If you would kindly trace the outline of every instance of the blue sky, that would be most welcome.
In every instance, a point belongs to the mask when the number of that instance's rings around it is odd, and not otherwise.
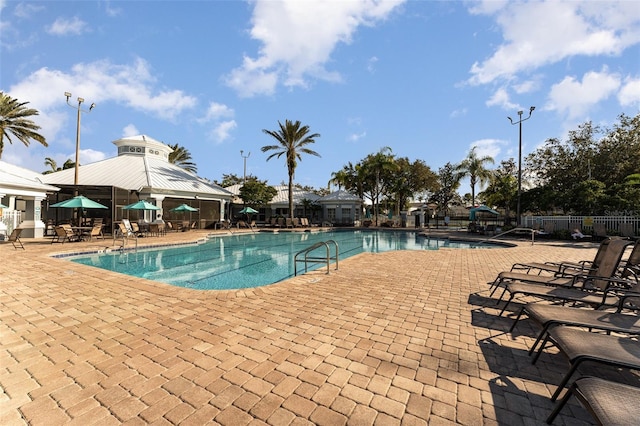
[[[179,143],[191,152],[201,177],[220,180],[224,172],[242,175],[245,151],[247,172],[276,185],[288,179],[283,159],[267,160],[260,148],[273,142],[261,129],[277,130],[279,120],[299,120],[320,136],[313,147],[322,157],[304,156],[296,171],[296,183],[325,188],[333,172],[389,145],[396,156],[423,160],[435,171],[447,162],[459,163],[473,146],[498,161],[518,156],[518,126],[510,124],[507,115],[517,120],[517,111],[536,107],[531,119],[523,123],[523,157],[551,137],[561,137],[587,120],[610,126],[621,112],[634,116],[640,111],[640,8],[635,1],[493,1],[479,2],[431,1],[96,1],[56,1],[24,2],[0,0],[0,89],[39,110],[37,121],[50,146],[6,144],[2,159],[37,171],[45,171],[44,159],[49,156],[61,164],[75,157],[76,109],[78,95],[97,107],[81,117],[81,165],[117,155],[112,140],[141,133],[169,144]],[[72,109],[66,104],[64,92],[72,92]]]

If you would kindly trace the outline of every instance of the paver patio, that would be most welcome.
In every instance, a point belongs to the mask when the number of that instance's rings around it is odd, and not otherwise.
[[[542,423],[553,406],[549,398],[567,364],[561,357],[545,355],[533,366],[525,353],[533,341],[530,326],[523,320],[514,338],[507,332],[512,320],[498,317],[494,302],[490,301],[487,282],[517,261],[593,258],[597,244],[566,242],[518,242],[515,248],[483,250],[448,249],[364,254],[340,262],[340,270],[327,275],[318,271],[269,286],[239,291],[196,291],[109,272],[47,256],[53,253],[112,246],[109,239],[83,243],[49,244],[48,240],[25,240],[26,250],[14,250],[10,244],[0,244],[0,385],[0,425],[124,424],[247,425],[269,424],[368,425],[420,424],[509,425]],[[574,418],[571,424],[589,424],[591,418],[576,403],[567,406],[555,424]],[[154,243],[202,238],[207,234],[195,231],[146,240]]]

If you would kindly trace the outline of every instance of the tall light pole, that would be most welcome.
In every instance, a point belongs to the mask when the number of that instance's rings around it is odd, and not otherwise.
[[[77,100],[78,103],[77,106],[70,104],[69,100],[72,95],[69,91],[64,93],[66,97],[66,101],[69,106],[77,110],[77,117],[76,140],[75,157],[74,192],[74,196],[78,196],[79,170],[79,161],[80,141],[81,113],[83,112],[87,113],[92,111],[95,106],[95,102],[91,104],[88,110],[83,110],[81,107],[83,102],[85,101],[84,98],[78,97]]]
[[[530,118],[531,118],[532,113],[535,109],[535,106],[531,106],[529,110],[529,114],[526,118],[522,118],[523,111],[518,111],[519,120],[516,122],[513,121],[511,117],[507,117],[512,125],[519,124],[519,141],[518,164],[518,180],[517,203],[517,214],[516,223],[518,227],[521,223],[521,198],[522,176],[522,123]]]
[[[250,153],[249,151],[245,157],[244,152],[243,150],[240,150],[241,156],[243,159],[244,160],[243,185],[246,184],[246,161],[248,157],[249,159]]]

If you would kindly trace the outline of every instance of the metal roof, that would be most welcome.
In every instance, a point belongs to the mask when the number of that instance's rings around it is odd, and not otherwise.
[[[362,201],[360,198],[344,190],[340,190],[333,192],[322,197],[316,200],[321,203],[326,202],[355,202]]]
[[[289,199],[288,192],[288,185],[279,185],[273,186],[277,191],[276,195],[266,204],[273,205],[277,205],[288,206]],[[320,196],[312,192],[305,191],[294,186],[293,193],[293,198],[294,204],[300,205],[304,199],[312,201],[319,200]],[[232,193],[241,201],[241,200],[238,196],[242,184],[237,184],[224,188],[228,191]]]
[[[161,143],[149,138],[134,137],[136,138],[123,139],[113,142],[119,146],[119,156],[97,162],[79,166],[78,185],[83,186],[113,186],[129,190],[148,190],[154,193],[189,193],[230,198],[232,194],[218,185],[207,181],[171,163],[164,157],[156,155],[147,155],[133,152],[129,153],[122,150],[128,142],[133,146],[139,146],[147,141],[149,146],[155,148]],[[42,180],[52,184],[65,185],[74,185],[75,169],[67,169],[61,171],[42,176]]]
[[[17,188],[47,192],[60,191],[57,187],[43,183],[43,174],[21,167],[2,161],[0,161],[0,186],[4,188]]]

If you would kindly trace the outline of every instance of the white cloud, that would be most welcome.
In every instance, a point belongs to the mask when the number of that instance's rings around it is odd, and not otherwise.
[[[108,156],[103,152],[90,149],[84,149],[86,150],[81,149],[79,153],[80,161],[80,165],[83,165],[92,163],[103,160]],[[75,158],[75,151],[72,157],[69,158]]]
[[[74,17],[70,19],[63,18],[59,18],[51,25],[47,28],[47,32],[51,34],[56,35],[62,36],[71,34],[74,35],[81,35],[82,33],[89,32],[90,28],[87,23],[78,18],[79,17]]]
[[[234,110],[226,105],[214,102],[211,102],[204,117],[198,120],[201,123],[218,120],[222,118],[232,118],[235,114]]]
[[[622,106],[632,106],[635,104],[638,109],[640,109],[640,78],[627,78],[618,94],[618,100]]]
[[[31,3],[18,3],[15,7],[13,14],[17,17],[23,19],[29,19],[35,14],[46,9],[44,6],[39,6],[35,4]]]
[[[89,102],[95,102],[99,108],[100,103],[109,102],[123,103],[134,109],[168,120],[173,120],[185,110],[195,107],[196,98],[178,90],[155,89],[156,80],[148,64],[143,59],[138,59],[131,65],[117,65],[105,60],[85,64],[83,63],[74,65],[70,72],[41,68],[10,88],[8,92],[18,99],[29,99],[33,107],[39,110],[43,116],[59,109],[61,104],[60,98],[51,95],[59,92],[61,98],[64,92],[69,91],[75,96],[80,95]]]
[[[583,75],[582,81],[578,81],[575,77],[566,77],[560,82],[552,86],[545,109],[559,112],[565,114],[570,119],[578,118],[584,115],[589,109],[592,106],[616,93],[621,84],[619,75],[609,73],[605,66],[601,72],[589,72]]]
[[[360,133],[356,133],[349,135],[348,140],[352,142],[356,142],[363,138],[367,135],[366,131],[364,131]]]
[[[499,88],[491,97],[486,103],[487,106],[499,106],[506,110],[513,109],[517,109],[518,105],[510,101],[510,97],[508,91],[504,88]]]
[[[495,139],[482,139],[473,142],[470,144],[470,148],[476,147],[476,153],[479,158],[486,156],[489,156],[495,159],[500,153],[502,148],[501,147],[507,143],[503,140]]]
[[[231,131],[237,128],[237,124],[235,120],[227,120],[229,121],[224,121],[217,123],[217,124],[210,134],[213,139],[218,143],[221,143],[230,138]]]
[[[502,30],[504,41],[488,59],[474,64],[471,69],[472,77],[467,81],[471,84],[486,84],[498,79],[509,79],[521,72],[531,72],[542,66],[550,64],[575,56],[618,55],[628,47],[640,42],[640,14],[638,14],[637,3],[632,1],[617,1],[595,2],[591,1],[509,2],[495,4],[488,0],[480,5],[474,5],[470,12],[491,15],[495,15],[497,23]]]
[[[464,107],[465,108],[458,109],[451,112],[449,116],[451,118],[456,118],[464,116],[466,116],[468,112],[468,108]]]
[[[286,0],[275,2],[267,0],[255,0],[250,35],[262,44],[257,59],[245,56],[241,66],[231,71],[225,78],[227,85],[233,88],[242,96],[247,97],[274,93],[278,84],[282,84],[290,88],[308,86],[308,78],[332,81],[340,81],[340,74],[325,69],[325,63],[330,60],[331,53],[339,43],[349,44],[355,31],[362,25],[370,26],[386,18],[403,0],[369,0],[340,2],[330,1],[321,1],[307,2],[296,0]]]
[[[122,135],[123,138],[140,135],[140,133],[136,126],[132,124],[129,124],[123,128]]]
[[[376,63],[380,60],[375,56],[372,56],[367,62],[367,71],[371,73],[375,72],[375,67]]]

